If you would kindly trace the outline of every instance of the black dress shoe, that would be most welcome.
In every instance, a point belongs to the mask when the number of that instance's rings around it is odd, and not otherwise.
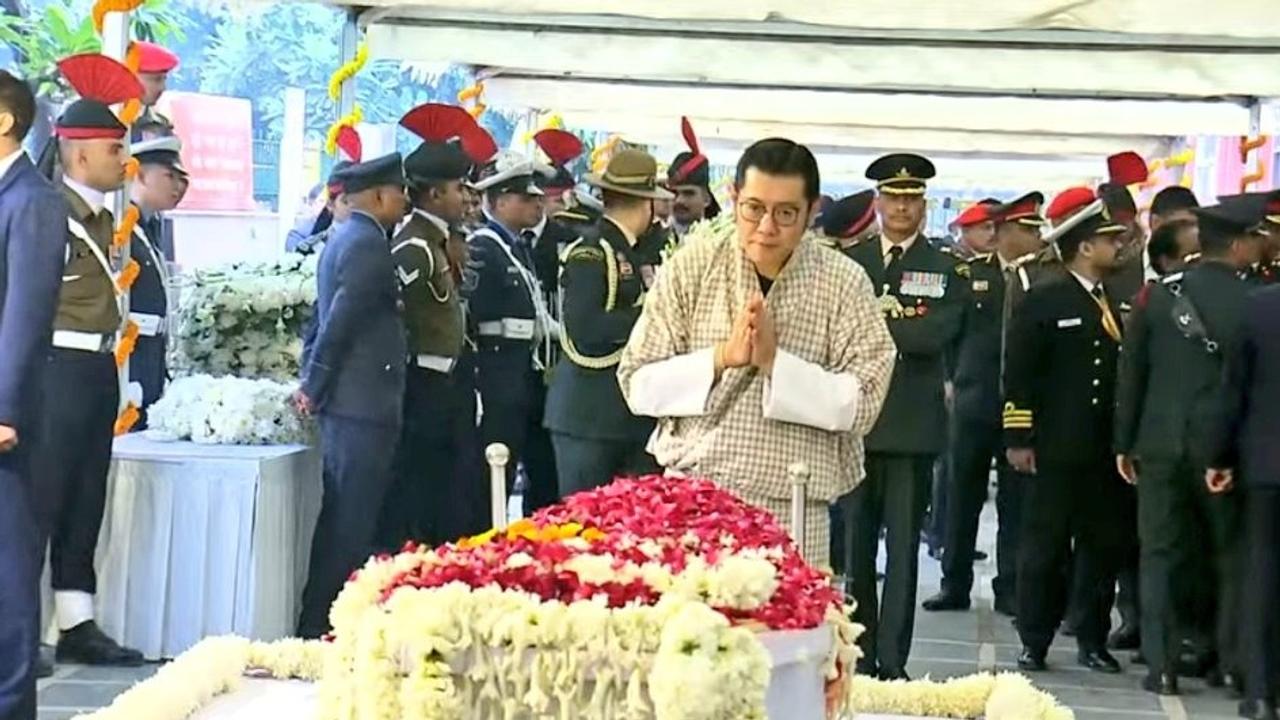
[[[1012,599],[1005,596],[997,596],[993,603],[993,610],[997,613],[1009,617],[1016,617],[1017,613],[1016,608],[1016,602]]]
[[[110,638],[92,621],[87,621],[70,630],[62,632],[56,650],[56,662],[61,663],[92,665],[133,667],[144,665],[145,661],[141,653],[135,650],[123,647]]]
[[[35,671],[37,679],[43,679],[53,676],[55,669],[51,652],[46,652],[46,646],[41,645],[36,658]]]
[[[1222,685],[1227,691],[1230,696],[1236,699],[1241,699],[1244,697],[1245,685],[1242,675],[1236,672],[1227,672],[1223,674],[1223,681]]]
[[[923,601],[922,605],[923,609],[930,612],[953,611],[965,611],[970,609],[971,605],[970,597],[957,595],[946,591],[943,591]]]
[[[1241,702],[1238,707],[1238,715],[1243,718],[1247,718],[1250,720],[1280,720],[1280,715],[1278,715],[1274,703],[1260,700],[1247,700]]]
[[[1161,673],[1158,675],[1149,675],[1143,679],[1143,688],[1149,692],[1163,696],[1174,696],[1179,695],[1178,681],[1177,676],[1169,673]]]
[[[909,681],[910,678],[904,669],[881,669],[879,676],[880,679],[886,681]]]
[[[1028,672],[1042,672],[1047,670],[1047,666],[1044,652],[1037,652],[1024,647],[1017,660],[1017,665],[1019,669]]]
[[[1137,650],[1140,646],[1140,633],[1136,627],[1128,625],[1124,625],[1112,634],[1108,639],[1107,648],[1113,650]]]
[[[1108,674],[1117,674],[1121,672],[1121,667],[1118,661],[1105,650],[1087,651],[1081,650],[1078,655],[1078,660],[1081,665],[1091,671]]]

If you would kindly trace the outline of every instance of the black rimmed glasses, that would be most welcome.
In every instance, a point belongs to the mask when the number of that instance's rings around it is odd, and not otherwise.
[[[791,205],[780,205],[770,208],[763,203],[753,200],[745,200],[737,203],[738,212],[741,218],[752,223],[761,223],[766,215],[770,215],[776,227],[785,228],[793,226],[800,221],[802,213],[801,208]]]

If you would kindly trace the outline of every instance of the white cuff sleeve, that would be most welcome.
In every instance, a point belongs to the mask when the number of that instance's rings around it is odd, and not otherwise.
[[[715,381],[714,352],[714,347],[678,356],[640,367],[631,378],[627,399],[632,412],[638,415],[658,418],[673,417],[695,417],[705,414],[708,399]]]
[[[861,383],[854,373],[832,373],[779,348],[776,355],[771,378],[766,379],[763,400],[764,418],[798,424],[834,432],[849,432],[853,427],[861,395]]]

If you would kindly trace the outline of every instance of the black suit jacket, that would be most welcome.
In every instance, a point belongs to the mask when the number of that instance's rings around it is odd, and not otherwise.
[[[956,259],[934,248],[925,237],[919,237],[899,260],[900,271],[888,276],[882,256],[880,238],[876,237],[847,249],[846,253],[866,270],[879,296],[894,295],[909,312],[899,317],[887,317],[887,323],[898,350],[898,356],[887,397],[878,420],[865,442],[868,452],[932,455],[942,452],[946,445],[947,427],[944,387],[946,376],[945,355],[958,338],[969,291]],[[942,292],[938,297],[908,281],[912,273],[923,279],[941,284],[929,287]]]
[[[1203,439],[1212,431],[1221,392],[1222,352],[1209,352],[1204,342],[1189,338],[1179,329],[1186,311],[1173,292],[1178,292],[1193,305],[1206,328],[1208,337],[1223,349],[1234,346],[1250,286],[1230,266],[1217,262],[1205,262],[1183,273],[1169,276],[1160,283],[1151,284],[1135,304],[1128,323],[1119,368],[1115,430],[1115,452],[1147,459],[1176,460],[1187,456],[1198,464],[1204,464]]]
[[[973,259],[968,265],[970,301],[966,309],[953,380],[956,416],[966,421],[983,423],[997,428],[1000,423],[1001,392],[1000,384],[1005,279],[996,253]]]
[[[1237,469],[1245,486],[1280,488],[1280,443],[1276,440],[1280,427],[1280,286],[1257,290],[1248,300],[1236,345],[1228,351],[1219,420],[1210,439],[1211,466]]]
[[[1115,382],[1120,344],[1105,331],[1098,303],[1075,277],[1069,273],[1041,286],[1033,287],[1015,311],[1008,337],[1004,413],[1005,445],[1010,448],[1035,448],[1039,465],[1080,466],[1111,465]],[[1111,310],[1119,323],[1119,307],[1112,299]]]

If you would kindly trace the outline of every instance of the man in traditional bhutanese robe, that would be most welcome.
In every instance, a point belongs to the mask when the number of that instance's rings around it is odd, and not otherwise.
[[[863,475],[863,435],[872,428],[886,394],[896,352],[866,273],[856,264],[824,247],[805,232],[817,208],[819,181],[816,162],[806,147],[775,138],[752,145],[740,160],[735,181],[734,212],[692,233],[663,269],[622,357],[618,375],[631,411],[660,419],[648,449],[669,473],[710,478],[789,525],[791,489],[787,471],[790,463],[804,463],[810,472],[804,546],[809,561],[825,567],[829,554],[829,503],[853,489]]]

